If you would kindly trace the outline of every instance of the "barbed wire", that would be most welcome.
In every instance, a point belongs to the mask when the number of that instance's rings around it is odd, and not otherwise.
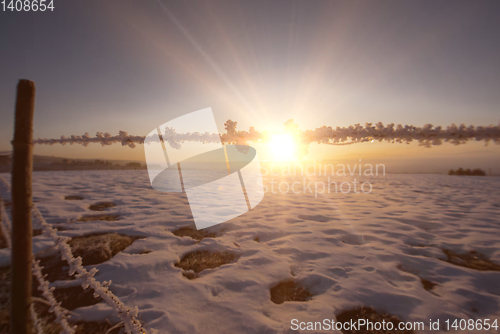
[[[39,285],[38,289],[42,292],[42,294],[45,299],[50,305],[49,312],[53,313],[56,317],[55,321],[59,323],[63,329],[61,333],[66,334],[74,334],[75,332],[76,326],[71,326],[68,322],[68,313],[66,309],[61,306],[61,303],[56,300],[53,294],[54,288],[49,286],[50,284],[46,279],[47,275],[43,275],[42,271],[42,267],[39,260],[35,260],[33,256],[32,265],[32,269],[33,273],[37,279]]]
[[[10,219],[9,219],[7,211],[4,205],[3,201],[0,200],[0,218],[1,216],[0,224],[0,228],[5,239],[7,244],[7,247],[10,251],[12,247],[11,240],[11,232],[10,234],[11,226]],[[30,315],[37,333],[38,334],[42,334],[44,333],[43,329],[43,325],[35,310],[33,302],[30,306]],[[5,186],[6,182],[1,176],[0,178],[1,184]],[[10,303],[10,293],[9,298],[8,303]],[[50,290],[49,293],[53,293]]]
[[[457,125],[453,124],[445,128],[429,124],[419,127],[411,125],[391,124],[385,125],[380,122],[375,124],[367,123],[363,126],[359,124],[346,127],[338,127],[324,126],[311,130],[301,130],[292,119],[284,123],[285,127],[284,132],[293,134],[294,138],[298,145],[306,149],[312,143],[335,145],[347,145],[375,141],[386,141],[392,143],[409,143],[416,141],[421,145],[427,147],[449,143],[456,145],[464,144],[470,141],[482,141],[486,143],[493,142],[500,145],[500,125],[478,126]],[[167,127],[162,134],[163,141],[175,149],[180,149],[182,142],[192,142],[233,144],[264,143],[269,141],[275,132],[265,131],[260,132],[251,127],[246,131],[237,131],[237,122],[229,120],[224,124],[226,132],[222,134],[205,132],[177,133],[175,129]],[[34,144],[48,145],[61,144],[78,144],[86,146],[92,143],[97,143],[106,146],[118,143],[131,148],[135,148],[137,144],[144,144],[146,136],[129,135],[127,131],[119,131],[118,135],[112,135],[106,132],[97,132],[93,138],[87,133],[80,135],[63,136],[51,139],[41,138],[34,140]],[[160,137],[156,134],[147,138],[148,142],[153,141],[160,141]]]
[[[30,306],[30,314],[37,334],[44,334],[43,325],[43,323],[38,316],[35,310],[33,302]]]
[[[71,249],[68,242],[71,238],[58,235],[56,230],[46,221],[36,205],[32,206],[32,214],[38,224],[42,227],[43,233],[54,241],[56,249],[60,251],[61,258],[67,262],[70,266],[69,273],[70,277],[74,275],[83,281],[82,286],[84,289],[91,288],[94,290],[94,298],[100,297],[117,312],[124,325],[126,332],[130,334],[146,334],[147,332],[137,318],[138,314],[138,307],[131,309],[121,302],[118,297],[111,292],[108,287],[111,285],[111,281],[99,282],[94,277],[98,271],[95,267],[88,271],[83,267],[81,257],[75,258],[72,254]],[[74,328],[67,321],[67,310],[61,307],[59,302],[57,302],[53,295],[53,289],[49,285],[50,283],[44,278],[47,276],[42,274],[42,268],[38,262],[33,259],[32,266],[32,270],[38,281],[43,295],[51,306],[49,312],[56,314],[56,321],[60,323],[63,329],[62,333],[67,334],[74,334]],[[2,220],[0,223],[0,227],[7,241],[8,246],[11,250],[10,228],[11,224],[2,201],[0,201],[0,209],[2,213]],[[35,327],[43,332],[42,327],[33,307],[31,313]],[[0,184],[10,193],[10,184],[0,175]],[[151,329],[152,334],[157,333],[155,329]]]
[[[107,288],[111,285],[111,281],[105,281],[101,283],[94,278],[95,274],[99,271],[94,267],[88,271],[83,267],[81,257],[75,258],[72,253],[68,242],[72,238],[57,235],[57,231],[48,223],[45,220],[37,207],[33,206],[33,213],[41,226],[44,234],[50,237],[55,243],[55,248],[60,250],[61,258],[67,262],[70,266],[69,273],[70,277],[74,275],[83,281],[82,286],[84,289],[91,288],[94,290],[94,298],[101,298],[118,313],[118,315],[123,322],[127,333],[134,334],[143,334],[147,333],[140,322],[135,318],[139,315],[137,306],[132,309],[128,307],[115,295]]]

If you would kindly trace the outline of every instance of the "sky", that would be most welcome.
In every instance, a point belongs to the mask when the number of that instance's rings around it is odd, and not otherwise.
[[[47,138],[101,132],[115,134],[120,130],[143,136],[159,125],[184,114],[208,107],[212,108],[220,133],[227,118],[238,122],[238,129],[281,130],[285,121],[292,118],[303,129],[313,129],[324,125],[343,126],[369,122],[423,125],[428,123],[445,126],[452,124],[497,125],[500,121],[500,1],[235,1],[89,0],[55,1],[53,12],[0,12],[0,151],[9,151],[12,137],[15,90],[18,79],[25,78],[35,81],[37,86],[34,137]],[[416,145],[369,143],[339,147],[311,146],[309,158],[370,159],[398,162],[401,171],[435,171],[453,167],[488,168],[500,166],[500,145],[473,143],[456,147],[448,144],[428,149]],[[35,146],[35,154],[71,157],[132,160],[144,158],[143,148],[87,146]]]

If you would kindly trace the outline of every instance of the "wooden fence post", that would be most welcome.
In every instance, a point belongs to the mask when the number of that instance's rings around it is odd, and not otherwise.
[[[35,99],[35,83],[28,80],[20,80],[18,84],[15,111],[15,128],[13,146],[12,187],[12,227],[11,284],[11,324],[12,332],[18,334],[32,334],[32,323],[30,315],[32,274],[31,266],[32,256],[32,220],[31,216],[32,198],[32,174],[33,164],[32,153],[33,123]]]

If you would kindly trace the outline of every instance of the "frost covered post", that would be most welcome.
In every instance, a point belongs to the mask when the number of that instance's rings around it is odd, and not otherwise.
[[[12,225],[11,280],[11,324],[12,332],[18,334],[32,334],[32,325],[30,315],[32,274],[31,270],[32,258],[32,220],[31,216],[32,198],[32,172],[33,162],[32,157],[33,145],[32,141],[33,133],[33,123],[35,99],[35,83],[28,80],[20,80],[18,84],[15,111],[14,140],[12,141],[13,149],[12,184]]]

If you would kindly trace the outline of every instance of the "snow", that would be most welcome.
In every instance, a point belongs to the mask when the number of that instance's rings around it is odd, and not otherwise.
[[[147,329],[154,328],[164,333],[289,333],[292,318],[301,321],[320,321],[333,318],[341,311],[359,306],[368,306],[391,313],[406,321],[421,321],[455,319],[500,318],[500,272],[474,270],[447,263],[442,248],[457,252],[478,251],[496,263],[500,263],[500,178],[433,175],[394,175],[362,177],[373,184],[373,193],[292,194],[267,193],[261,203],[248,213],[209,229],[220,232],[220,237],[203,239],[199,244],[191,238],[174,236],[171,231],[183,226],[195,227],[185,195],[177,193],[161,193],[152,189],[146,171],[34,172],[34,200],[48,223],[68,229],[57,233],[69,237],[103,231],[145,236],[105,263],[94,266],[100,271],[94,277],[101,282],[111,280],[110,290],[129,308],[139,308],[139,317]],[[240,257],[237,262],[202,271],[198,279],[188,280],[175,265],[185,254],[197,250],[228,251]],[[312,292],[313,298],[306,302],[288,302],[278,305],[271,302],[269,289],[286,279],[295,279]],[[88,210],[88,206],[101,201],[112,201],[117,205],[101,213],[119,214],[122,219],[115,221],[81,222],[76,220],[83,215],[97,213]],[[119,320],[116,313],[104,303],[74,310],[84,320]],[[34,250],[40,251],[52,245],[48,236],[34,236]],[[426,292],[419,278],[437,283],[433,290]],[[9,264],[9,252],[4,248],[0,253],[0,265]],[[81,195],[85,200],[64,200],[65,195]],[[80,283],[57,281],[51,286],[64,286]],[[353,177],[335,177],[331,181],[348,181]],[[295,182],[291,176],[283,181]]]

